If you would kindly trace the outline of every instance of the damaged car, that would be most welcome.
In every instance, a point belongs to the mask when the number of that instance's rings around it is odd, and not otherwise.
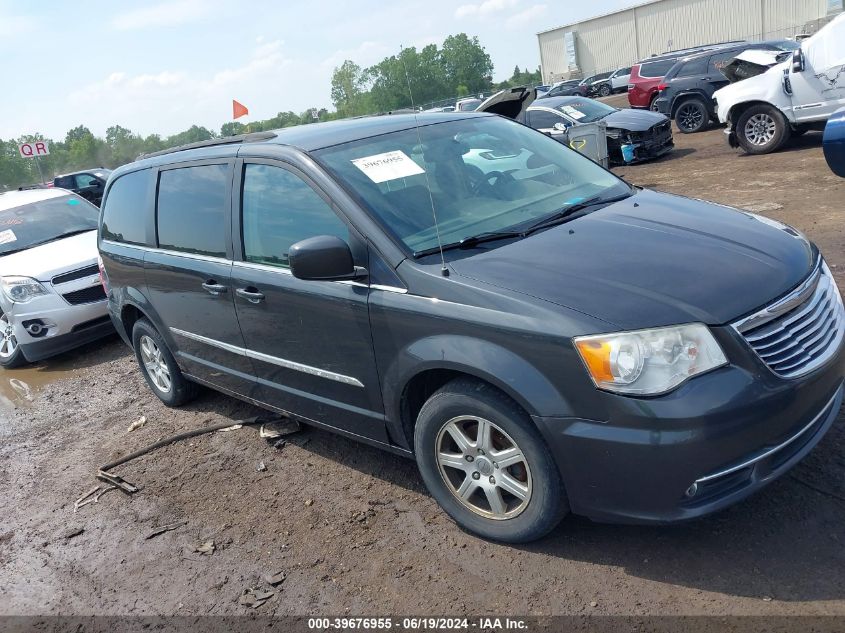
[[[810,130],[822,130],[829,116],[845,104],[845,14],[840,14],[814,35],[802,41],[799,47],[783,60],[764,55],[742,56],[726,66],[727,74],[734,82],[715,92],[713,96],[719,121],[727,124],[726,132],[729,144],[751,154],[765,154],[778,150],[794,135],[799,135]]]
[[[493,95],[479,107],[478,111],[490,112],[510,117],[554,137],[556,131],[565,131],[579,125],[601,121],[606,125],[607,151],[611,164],[634,164],[662,156],[674,149],[674,144],[670,119],[664,115],[653,111],[615,108],[603,102],[585,97],[566,96],[562,97],[549,97],[536,101],[531,98],[531,91],[523,88],[514,88]]]

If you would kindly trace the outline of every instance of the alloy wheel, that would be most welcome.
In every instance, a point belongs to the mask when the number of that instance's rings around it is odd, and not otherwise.
[[[501,428],[488,420],[474,416],[460,416],[448,420],[439,431],[435,445],[438,467],[445,484],[460,503],[473,512],[487,518],[498,520],[513,518],[525,510],[530,501],[532,493],[532,477],[526,457],[514,440]]]
[[[13,327],[5,314],[0,317],[0,357],[4,358],[9,358],[14,355],[18,347],[16,338],[13,332]]]
[[[150,379],[158,390],[164,393],[169,393],[172,383],[170,372],[166,362],[160,349],[154,340],[145,334],[140,337],[140,354],[148,375]]]
[[[759,113],[750,117],[746,123],[744,129],[744,134],[749,143],[759,146],[763,146],[769,144],[773,139],[776,133],[777,124],[773,117],[765,113]]]
[[[682,129],[689,130],[697,129],[702,123],[704,116],[700,108],[693,104],[688,103],[681,106],[677,114],[677,123]]]

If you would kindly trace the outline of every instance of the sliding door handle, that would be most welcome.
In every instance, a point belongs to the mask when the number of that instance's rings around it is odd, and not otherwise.
[[[212,279],[202,283],[202,288],[211,294],[215,296],[225,293],[229,289],[224,285],[219,284],[214,280]]]
[[[255,288],[250,286],[246,288],[238,288],[236,291],[237,296],[245,299],[251,303],[257,304],[261,302],[265,299],[265,295],[259,291]]]

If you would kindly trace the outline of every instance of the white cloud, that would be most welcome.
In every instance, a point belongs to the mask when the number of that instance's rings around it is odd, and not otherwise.
[[[509,17],[506,21],[506,26],[509,28],[520,28],[534,20],[545,15],[547,11],[548,7],[546,4],[538,4],[529,7],[524,10]]]
[[[456,18],[462,18],[470,16],[484,16],[506,10],[517,5],[519,0],[486,0],[475,4],[467,4],[457,7],[454,14]]]
[[[380,61],[385,57],[390,55],[400,53],[399,48],[392,49],[381,42],[377,41],[366,41],[354,48],[337,50],[322,61],[320,65],[324,68],[331,70],[339,66],[346,60],[351,60],[363,68],[365,68]]]
[[[275,115],[281,107],[299,110],[315,104],[298,102],[291,98],[298,93],[290,88],[309,72],[310,66],[284,55],[282,40],[260,43],[242,64],[203,76],[178,69],[132,75],[121,71],[111,72],[103,80],[77,88],[67,97],[71,108],[86,111],[86,119],[99,122],[91,130],[99,134],[108,126],[119,123],[145,135],[153,132],[165,135],[183,130],[194,124],[203,125],[213,130],[231,117],[231,100],[235,98],[249,107],[253,120],[268,118]],[[141,127],[141,120],[153,127]]]
[[[24,36],[29,32],[35,30],[36,23],[33,17],[22,15],[14,15],[4,14],[0,8],[0,41],[7,40]]]
[[[171,2],[166,2],[129,11],[115,16],[111,23],[116,30],[133,30],[154,27],[169,27],[196,21],[203,18],[211,12],[210,3],[199,0],[179,0]]]

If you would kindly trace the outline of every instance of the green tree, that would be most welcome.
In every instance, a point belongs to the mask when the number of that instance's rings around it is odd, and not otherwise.
[[[459,34],[449,36],[444,40],[441,50],[442,63],[448,85],[455,88],[459,85],[465,85],[471,94],[489,89],[492,83],[493,64],[489,55],[476,37],[469,38],[464,32]]]
[[[339,66],[334,69],[331,81],[331,95],[332,101],[337,111],[340,116],[354,116],[366,113],[370,104],[367,88],[368,73],[351,60],[346,60]]]

